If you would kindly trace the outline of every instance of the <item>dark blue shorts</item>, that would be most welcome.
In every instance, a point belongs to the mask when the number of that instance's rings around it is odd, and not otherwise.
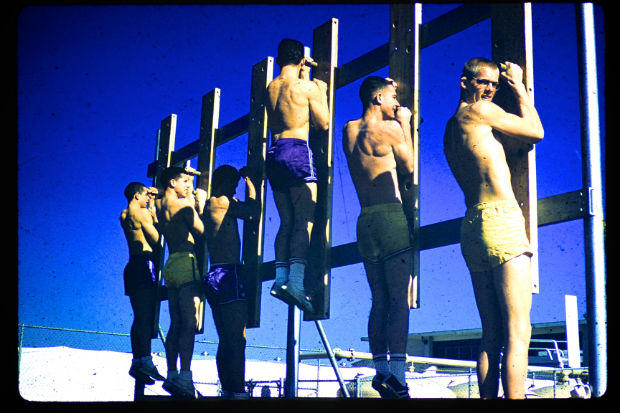
[[[204,279],[206,297],[211,307],[237,301],[242,301],[247,300],[247,296],[241,264],[217,264],[211,266]]]
[[[124,285],[125,295],[133,295],[138,291],[145,288],[152,288],[156,286],[157,280],[157,271],[153,255],[151,254],[143,254],[141,255],[135,255],[131,256],[124,270]]]
[[[316,182],[317,178],[316,169],[314,165],[312,152],[308,145],[308,142],[300,139],[292,138],[280,138],[271,145],[266,154],[266,173],[273,190],[280,191],[285,191],[288,187],[299,185],[308,182]]]

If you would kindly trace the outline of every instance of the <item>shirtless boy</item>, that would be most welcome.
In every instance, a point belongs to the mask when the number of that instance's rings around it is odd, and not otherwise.
[[[155,190],[137,182],[132,182],[126,186],[124,193],[128,203],[128,207],[121,212],[120,221],[129,248],[129,261],[124,270],[124,284],[125,294],[129,296],[133,312],[133,321],[130,332],[130,337],[133,359],[129,374],[136,379],[147,384],[153,384],[154,380],[164,380],[157,370],[152,361],[151,354],[151,333],[154,321],[155,308],[158,300],[156,288],[157,271],[156,266],[157,260],[155,256],[159,239],[159,234],[156,228],[157,220],[152,194]]]
[[[360,97],[363,107],[362,118],[345,123],[343,134],[343,147],[361,207],[361,212],[357,224],[357,244],[363,260],[372,297],[372,303],[368,323],[369,343],[377,373],[371,384],[383,398],[409,398],[405,377],[406,349],[409,317],[408,288],[411,276],[412,258],[409,232],[398,184],[397,173],[408,174],[413,173],[414,163],[410,121],[412,114],[408,108],[400,106],[397,100],[396,84],[393,80],[370,76],[364,80],[360,88]],[[388,364],[388,351],[391,359]]]
[[[326,84],[318,79],[310,80],[310,66],[313,62],[310,57],[304,57],[304,46],[297,40],[285,39],[279,44],[277,62],[281,69],[280,74],[268,85],[267,94],[268,125],[272,135],[272,143],[267,153],[266,162],[266,173],[273,191],[274,199],[280,219],[280,225],[275,241],[276,277],[271,293],[275,296],[308,312],[314,312],[312,305],[306,296],[303,283],[307,256],[313,224],[317,193],[317,176],[308,142],[310,124],[316,128],[327,130],[329,123],[329,112],[327,103]]]
[[[168,246],[169,256],[162,273],[167,288],[171,323],[166,340],[166,354],[168,370],[167,377],[163,387],[173,395],[191,398],[200,397],[193,384],[191,366],[195,335],[197,327],[202,320],[198,319],[203,290],[194,252],[195,240],[203,235],[204,227],[201,218],[206,200],[206,192],[200,189],[196,189],[196,199],[193,193],[193,175],[179,167],[170,167],[162,172],[161,182],[165,190],[162,198],[157,200],[157,212],[162,232]],[[177,359],[180,359],[180,371],[177,371]]]
[[[240,264],[240,242],[237,219],[251,220],[256,214],[257,210],[255,186],[241,169],[242,176],[233,166],[223,164],[214,171],[212,181],[212,195],[206,205],[205,219],[207,243],[210,260],[210,268],[204,279],[207,300],[211,307],[219,341],[216,358],[217,369],[222,388],[222,399],[249,399],[249,394],[245,392],[245,352],[246,338],[245,334],[248,312],[247,296],[245,288],[245,277]],[[248,197],[245,203],[234,197],[238,181],[243,176],[246,184]]]
[[[542,140],[544,133],[538,114],[531,102],[522,80],[522,70],[518,65],[508,62],[501,64],[501,72],[495,63],[484,58],[472,58],[465,64],[460,81],[461,96],[456,112],[447,124],[444,137],[444,151],[451,169],[464,194],[467,210],[461,226],[461,250],[471,274],[473,287],[482,325],[482,339],[476,365],[481,398],[493,398],[498,396],[500,352],[503,345],[502,384],[506,398],[524,398],[528,359],[528,350],[531,333],[530,312],[532,300],[530,262],[532,254],[526,234],[523,215],[514,195],[503,145],[495,133],[500,131],[504,138],[534,144]],[[492,101],[500,84],[500,75],[503,85],[511,89],[519,106],[519,114],[507,113]]]

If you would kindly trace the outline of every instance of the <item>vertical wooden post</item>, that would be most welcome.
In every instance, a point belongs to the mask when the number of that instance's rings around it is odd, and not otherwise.
[[[220,102],[221,93],[220,89],[216,88],[202,97],[202,105],[198,157],[198,169],[201,174],[198,178],[197,187],[207,192],[207,200],[211,195],[211,182],[215,158],[215,146],[216,131],[218,127]],[[208,269],[208,248],[204,238],[197,245],[199,268],[201,276],[205,275]]]
[[[221,94],[220,89],[216,88],[202,97],[202,105],[198,157],[198,169],[201,174],[198,178],[197,187],[207,192],[207,200],[211,195],[211,180],[214,167],[215,153],[215,139],[219,121],[220,98]],[[197,259],[200,276],[203,278],[208,270],[208,248],[205,236],[196,242]],[[198,310],[201,314],[197,317],[203,321],[198,325],[197,333],[203,333],[204,329],[205,307],[204,299],[203,299]]]
[[[246,288],[248,296],[248,328],[259,327],[260,323],[260,314],[262,283],[261,269],[263,261],[265,204],[266,192],[265,163],[268,140],[267,113],[266,108],[266,88],[273,78],[274,59],[269,57],[253,66],[248,131],[247,167],[249,176],[256,189],[256,200],[258,204],[258,214],[250,221],[244,221],[243,228],[243,236],[242,261],[246,282]]]
[[[330,113],[329,127],[327,131],[319,131],[311,128],[309,144],[312,150],[319,180],[317,186],[317,203],[315,213],[315,218],[308,257],[308,267],[306,273],[306,289],[312,297],[315,314],[304,314],[304,321],[329,318],[330,295],[331,257],[331,226],[333,182],[333,161],[335,74],[338,52],[338,20],[333,18],[314,30],[313,41],[313,59],[318,63],[318,67],[313,70],[313,77],[324,81],[327,85],[327,100]]]
[[[390,5],[389,76],[397,82],[397,91],[399,103],[403,106],[410,108],[412,112],[412,141],[414,156],[414,172],[406,176],[399,175],[399,185],[405,213],[408,221],[413,247],[413,253],[412,276],[409,285],[409,308],[419,308],[419,286],[420,254],[419,185],[420,168],[419,155],[419,43],[419,28],[421,24],[421,4],[417,3],[413,5],[404,3]]]
[[[492,52],[494,61],[499,62],[509,61],[517,64],[523,68],[525,86],[533,103],[534,99],[533,79],[532,34],[531,3],[523,4],[509,4],[493,5],[491,12],[492,34]],[[500,137],[505,149],[511,175],[513,190],[524,215],[527,234],[534,254],[531,261],[532,288],[534,293],[539,293],[537,215],[537,198],[535,152],[533,145],[521,143],[515,140]],[[501,88],[498,92],[494,101],[508,112],[518,113],[518,108],[511,91],[506,88]]]
[[[171,157],[175,143],[176,128],[177,114],[172,114],[161,121],[159,130],[158,131],[155,160],[157,165],[156,173],[153,179],[153,186],[157,187],[160,183],[159,178],[160,173],[165,169],[170,166]],[[157,337],[159,330],[159,319],[161,300],[163,298],[162,269],[164,265],[165,255],[165,243],[163,235],[161,235],[158,256],[157,289],[157,296],[161,298],[157,302],[155,310],[154,321],[151,336],[153,339]]]

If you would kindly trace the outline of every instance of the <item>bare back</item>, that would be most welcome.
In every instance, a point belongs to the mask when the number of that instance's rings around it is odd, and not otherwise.
[[[272,131],[273,139],[277,140],[283,137],[307,140],[309,131],[309,112],[308,91],[312,84],[311,82],[300,79],[286,79],[280,76],[270,83],[268,87],[268,101],[269,127]]]
[[[326,93],[327,85],[322,81],[317,79],[309,80],[308,69],[304,66],[288,65],[283,67],[281,73],[267,86],[267,98],[268,126],[271,131],[273,141],[283,138],[294,138],[308,141],[310,121],[314,127],[327,130],[329,123],[329,112]]]
[[[157,241],[157,233],[153,226],[151,217],[147,209],[131,206],[121,212],[120,221],[128,246],[130,256],[139,255],[144,253],[153,252],[154,248],[151,244],[155,245]],[[151,228],[146,228],[150,225]]]
[[[457,111],[447,124],[444,136],[444,151],[450,167],[465,196],[465,200],[467,207],[483,202],[515,199],[511,184],[511,178],[503,146],[494,135],[492,127],[481,120],[477,110],[477,104],[471,104],[461,103]]]
[[[182,252],[193,252],[194,244],[194,236],[192,235],[193,223],[197,215],[196,211],[185,201],[166,194],[158,203],[158,217],[161,227],[162,232],[168,245],[169,253]]]
[[[347,122],[343,131],[343,148],[346,155],[350,172],[362,207],[386,203],[401,203],[401,197],[397,177],[397,163],[394,152],[394,147],[402,142],[394,133],[394,125],[395,121],[391,120],[367,122],[362,119]]]
[[[211,263],[238,263],[240,252],[240,240],[238,228],[237,217],[233,215],[231,205],[235,200],[231,201],[227,196],[213,197],[207,202],[205,217],[207,243],[210,257]]]

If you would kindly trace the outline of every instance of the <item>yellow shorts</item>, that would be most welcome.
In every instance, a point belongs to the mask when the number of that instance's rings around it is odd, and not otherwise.
[[[201,281],[195,256],[189,252],[178,252],[170,254],[170,255],[162,271],[162,275],[168,288],[178,288],[188,283],[196,281]]]
[[[364,260],[377,263],[383,261],[391,256],[412,249],[411,244],[409,230],[406,218],[401,203],[385,203],[362,208],[361,213],[357,222],[357,243],[360,254]]]
[[[533,255],[526,235],[524,218],[520,208],[515,200],[504,200],[492,202],[485,202],[477,204],[468,209],[461,225],[461,251],[468,267],[471,272],[481,272],[488,271],[522,254]]]

